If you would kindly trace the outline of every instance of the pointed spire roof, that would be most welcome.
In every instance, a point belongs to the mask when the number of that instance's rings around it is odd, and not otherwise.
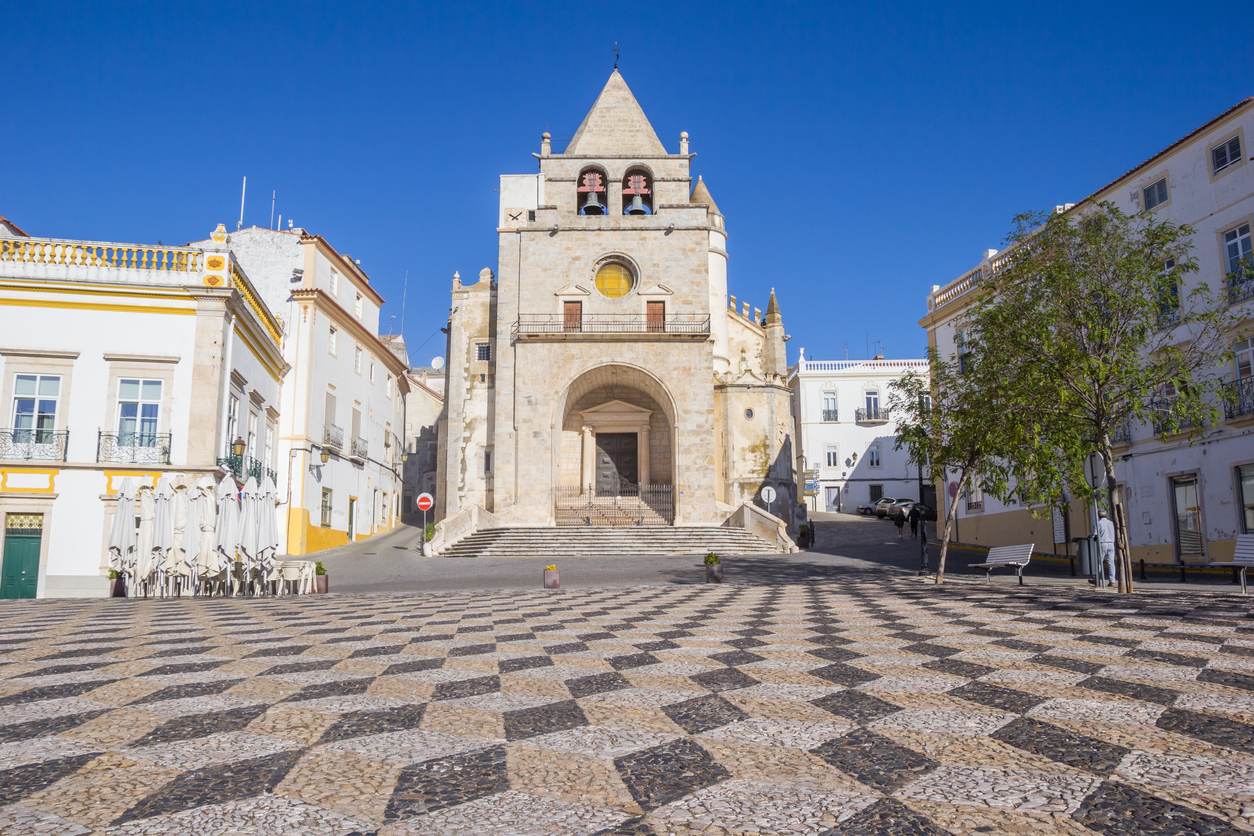
[[[695,204],[705,204],[708,208],[709,214],[722,215],[721,211],[718,207],[703,180],[699,174],[697,182],[690,197],[690,203]]]
[[[765,318],[767,324],[782,324],[782,315],[779,309],[775,294],[775,290],[772,287],[770,294],[767,308]]]
[[[667,156],[666,151],[645,114],[617,68],[615,68],[565,150],[565,155],[596,156]]]

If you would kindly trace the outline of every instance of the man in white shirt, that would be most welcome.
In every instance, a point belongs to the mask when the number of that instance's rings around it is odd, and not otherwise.
[[[1099,545],[1102,564],[1102,571],[1099,575],[1099,585],[1104,581],[1104,586],[1113,586],[1115,582],[1115,526],[1105,510],[1100,510],[1097,528]]]

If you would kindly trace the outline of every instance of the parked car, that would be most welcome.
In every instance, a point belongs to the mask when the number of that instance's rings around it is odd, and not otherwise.
[[[896,499],[888,497],[883,497],[874,504],[874,514],[878,517],[886,517],[888,507],[895,503]]]
[[[885,515],[888,519],[895,520],[905,517],[909,512],[911,508],[915,504],[913,500],[905,499],[898,499],[891,505],[887,507]]]
[[[875,515],[875,507],[874,503],[866,503],[864,504],[858,505],[856,510],[859,515]]]

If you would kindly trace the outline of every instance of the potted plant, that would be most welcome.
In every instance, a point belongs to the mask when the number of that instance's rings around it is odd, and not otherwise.
[[[556,564],[550,564],[545,567],[543,574],[543,587],[546,589],[556,589],[560,588],[560,580],[558,570]]]
[[[326,568],[320,560],[315,563],[316,589],[317,594],[327,594],[329,586],[329,580]]]
[[[110,581],[111,593],[111,597],[126,597],[126,587],[125,580],[117,570],[111,569],[108,572],[108,577]]]
[[[706,580],[707,583],[721,583],[723,579],[723,573],[720,559],[717,554],[711,551],[705,556],[704,561]]]

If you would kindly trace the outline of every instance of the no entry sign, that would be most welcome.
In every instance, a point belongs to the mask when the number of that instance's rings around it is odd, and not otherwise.
[[[431,494],[424,492],[419,494],[416,500],[417,509],[424,512],[430,510],[433,506],[434,501]]]

